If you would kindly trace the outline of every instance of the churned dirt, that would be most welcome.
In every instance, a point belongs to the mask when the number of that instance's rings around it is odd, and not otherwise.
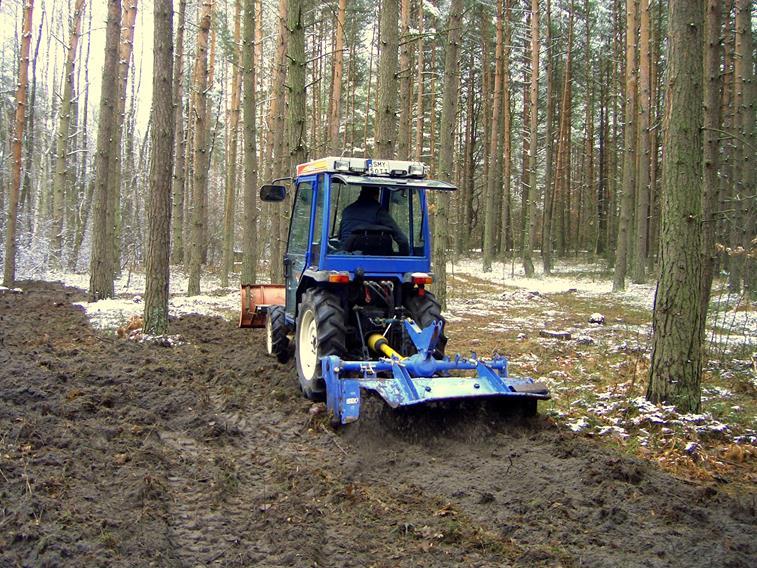
[[[509,566],[753,566],[757,553],[754,492],[731,496],[721,486],[686,483],[632,457],[618,454],[561,430],[545,418],[521,419],[499,404],[463,405],[396,412],[370,400],[360,421],[335,433],[299,394],[292,365],[281,366],[265,355],[263,333],[240,329],[220,318],[188,316],[172,322],[172,333],[181,334],[188,343],[173,348],[132,342],[94,332],[82,311],[70,303],[83,299],[80,292],[57,284],[25,282],[21,293],[0,294],[0,566]]]

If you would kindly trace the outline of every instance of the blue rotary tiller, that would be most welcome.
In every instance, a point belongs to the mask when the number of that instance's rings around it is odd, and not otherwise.
[[[508,377],[508,362],[504,356],[496,356],[491,359],[478,359],[474,352],[469,359],[460,357],[436,359],[432,354],[441,336],[442,322],[435,322],[422,330],[411,320],[403,320],[406,331],[417,349],[417,354],[404,358],[372,335],[371,343],[384,352],[385,356],[377,360],[345,361],[336,356],[324,357],[321,361],[322,373],[326,383],[327,406],[338,423],[345,424],[358,420],[361,403],[361,389],[375,392],[393,408],[437,401],[479,397],[505,397],[522,400],[527,407],[535,405],[536,400],[550,398],[545,386],[528,378]],[[450,376],[455,371],[475,371],[474,376]]]

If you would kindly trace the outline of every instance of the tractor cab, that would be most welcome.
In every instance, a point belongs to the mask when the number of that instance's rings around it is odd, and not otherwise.
[[[266,327],[268,352],[284,363],[294,354],[300,385],[304,394],[311,399],[326,399],[337,420],[345,423],[357,418],[361,388],[376,391],[393,406],[446,398],[503,394],[516,391],[501,381],[507,374],[504,357],[483,368],[483,363],[457,359],[454,363],[445,357],[444,321],[438,301],[425,287],[433,282],[427,198],[428,191],[455,191],[455,185],[426,178],[422,162],[329,157],[298,165],[293,184],[293,202],[284,265],[284,285],[242,285],[242,327]],[[477,370],[480,383],[454,383],[438,392],[425,384],[422,395],[417,394],[412,378],[434,379],[437,387],[444,386],[437,379],[455,369]],[[261,188],[262,201],[284,201],[288,189],[284,185],[266,185]],[[539,389],[524,396],[533,402],[547,393]],[[491,383],[481,391],[481,376]]]
[[[292,318],[296,318],[298,300],[308,288],[325,284],[348,284],[358,278],[362,280],[389,281],[398,287],[411,281],[414,274],[423,274],[428,280],[431,267],[426,190],[456,190],[451,184],[424,180],[424,166],[420,163],[396,161],[379,161],[351,158],[327,158],[298,165],[287,247],[283,261],[286,284],[286,312]]]

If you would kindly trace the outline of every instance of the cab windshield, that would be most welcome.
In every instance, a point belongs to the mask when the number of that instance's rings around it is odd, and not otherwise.
[[[424,237],[423,217],[419,189],[399,186],[390,186],[378,187],[374,185],[346,184],[340,180],[332,180],[329,218],[329,254],[336,255],[401,256],[424,256]]]

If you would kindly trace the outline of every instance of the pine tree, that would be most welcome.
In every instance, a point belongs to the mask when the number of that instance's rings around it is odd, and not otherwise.
[[[524,217],[526,221],[526,231],[524,235],[523,258],[523,265],[526,277],[531,277],[535,273],[531,255],[535,246],[536,224],[537,184],[536,158],[537,148],[538,106],[539,56],[539,0],[532,0],[531,7],[531,69],[530,96],[528,182],[528,194],[524,201],[525,206]]]
[[[108,230],[110,220],[108,212],[111,201],[109,178],[112,173],[110,157],[112,146],[111,140],[114,134],[117,109],[118,51],[121,23],[121,0],[108,0],[108,16],[106,34],[105,59],[103,68],[97,143],[97,151],[95,161],[95,180],[92,231],[92,248],[90,258],[90,277],[89,296],[91,301],[114,297],[114,268],[112,231]]]
[[[14,286],[16,275],[17,217],[21,180],[23,140],[24,132],[29,59],[31,40],[31,27],[33,12],[33,0],[26,0],[23,13],[22,30],[22,39],[19,57],[19,78],[16,96],[15,129],[12,144],[13,165],[7,216],[7,229],[5,245],[3,282],[4,286],[9,287]]]
[[[637,103],[636,92],[637,85],[636,54],[636,10],[638,0],[626,0],[626,73],[625,96],[624,150],[623,173],[623,182],[620,215],[618,230],[613,287],[613,291],[623,290],[625,286],[625,278],[627,271],[629,253],[631,242],[631,230],[633,223],[633,208],[635,188],[636,154],[636,123],[635,119]]]
[[[701,318],[705,316],[700,307],[702,260],[701,251],[702,137],[703,53],[704,3],[687,0],[669,0],[669,60],[667,90],[670,100],[665,119],[664,145],[666,153],[663,169],[662,219],[660,257],[661,267],[654,304],[652,352],[647,398],[653,402],[673,403],[680,412],[698,412],[701,403],[702,331]]]
[[[146,273],[146,284],[144,302],[144,333],[158,335],[166,334],[168,328],[169,266],[171,225],[171,176],[173,169],[175,122],[172,82],[173,64],[173,0],[157,1],[154,7],[153,102],[151,115],[152,131],[152,142],[150,164],[150,186],[147,206]]]
[[[441,133],[438,176],[442,181],[453,182],[453,155],[455,119],[457,112],[460,75],[458,62],[460,46],[463,4],[462,0],[452,0],[448,21],[448,38],[445,54],[444,83],[441,122]],[[444,192],[437,198],[434,231],[434,252],[435,292],[444,310],[446,306],[446,255],[449,244],[448,240],[449,230],[449,194]]]
[[[396,75],[398,64],[398,32],[399,0],[383,0],[382,8],[380,12],[380,39],[378,97],[375,121],[375,157],[382,159],[394,159],[397,130],[396,110],[398,85]]]
[[[207,96],[208,76],[208,44],[213,6],[212,0],[202,0],[198,21],[197,49],[193,79],[194,138],[193,142],[194,156],[194,175],[192,187],[191,243],[189,263],[188,295],[200,295],[201,270],[203,262],[203,247],[204,225],[203,206],[207,190],[209,165]]]
[[[255,15],[254,0],[245,0],[244,7],[244,39],[243,54],[244,76],[244,100],[243,104],[244,118],[244,198],[243,221],[243,256],[241,278],[241,283],[255,283],[257,270],[257,209],[256,200],[257,178],[256,121],[256,86],[254,48]]]

